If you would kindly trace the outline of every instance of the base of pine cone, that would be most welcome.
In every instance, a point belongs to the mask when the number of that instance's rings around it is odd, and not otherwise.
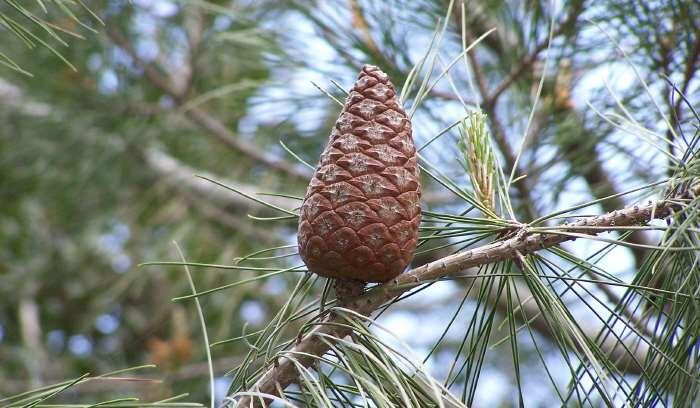
[[[340,305],[344,305],[352,301],[362,295],[364,291],[366,284],[365,282],[357,280],[335,279],[334,284],[334,288],[338,301]]]

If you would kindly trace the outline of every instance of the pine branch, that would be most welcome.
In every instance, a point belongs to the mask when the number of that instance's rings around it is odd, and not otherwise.
[[[485,75],[481,69],[474,50],[469,53],[470,63],[472,67],[477,85],[482,98],[483,109],[488,115],[493,127],[493,136],[504,158],[506,169],[512,168],[515,162],[515,154],[511,149],[507,140],[505,128],[498,117],[498,102],[501,95],[518,81],[529,80],[530,70],[536,63],[540,62],[542,52],[549,47],[548,38],[537,43],[531,52],[524,55],[514,69],[497,85],[493,91],[489,91],[486,82]],[[600,203],[605,211],[611,211],[624,206],[624,199],[618,196],[618,192],[610,176],[599,160],[594,160],[587,165],[587,169],[583,169],[572,162],[572,168],[584,178],[590,187],[595,198],[612,197]],[[573,3],[566,17],[556,27],[553,32],[552,39],[556,39],[569,34],[578,23],[582,13],[585,9],[586,0],[580,0]],[[636,245],[631,250],[635,258],[636,265],[641,265],[647,252],[645,248],[650,244],[642,232],[634,232],[629,238],[629,242]],[[531,189],[528,185],[528,178],[518,181],[515,185],[523,201],[523,206],[529,213],[530,217],[537,213],[529,193]],[[574,110],[572,104],[564,105],[567,113],[580,122],[580,114]],[[495,50],[503,50],[517,48],[513,43],[506,46],[496,47]],[[591,145],[590,150],[593,154],[585,157],[596,157],[595,150],[595,145]],[[594,135],[587,134],[581,139],[594,140]],[[458,31],[461,23],[455,20],[452,24]],[[520,169],[516,169],[516,174],[527,174]],[[505,53],[500,53],[498,58],[506,58]],[[583,125],[582,132],[591,133]],[[584,156],[578,150],[576,157]],[[580,145],[576,144],[576,149],[580,149]],[[565,150],[566,146],[560,148]]]
[[[667,199],[629,207],[598,216],[582,218],[575,222],[561,225],[557,233],[540,233],[530,231],[526,226],[517,234],[511,238],[445,257],[402,274],[395,280],[375,287],[353,301],[346,303],[345,307],[368,316],[387,302],[422,284],[434,281],[462,271],[468,268],[494,263],[516,258],[520,254],[525,255],[588,235],[595,236],[613,227],[643,225],[654,219],[663,219],[680,209],[677,200],[684,197],[674,199]],[[294,356],[294,360],[286,357],[281,358],[250,387],[250,391],[279,396],[282,390],[298,379],[297,365],[308,367],[314,364],[317,359],[329,350],[330,344],[320,339],[330,336],[342,338],[350,333],[350,329],[342,323],[342,319],[332,313],[311,331],[299,339],[294,347],[284,354]],[[261,403],[261,399],[244,395],[237,403],[237,407],[246,407]],[[620,348],[607,342],[599,345],[608,354],[621,352]],[[696,187],[694,193],[700,193],[700,188]],[[638,362],[644,359],[632,359]]]

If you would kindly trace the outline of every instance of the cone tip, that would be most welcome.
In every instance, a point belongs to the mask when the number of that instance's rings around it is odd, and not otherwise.
[[[384,83],[388,83],[389,79],[388,75],[382,71],[379,67],[369,64],[364,64],[358,78],[367,75],[371,76]]]

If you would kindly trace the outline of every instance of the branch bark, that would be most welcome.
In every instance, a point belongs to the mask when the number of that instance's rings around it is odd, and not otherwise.
[[[532,232],[524,229],[514,237],[445,257],[407,272],[393,281],[375,287],[353,301],[346,303],[344,307],[368,316],[387,302],[417,286],[475,267],[515,258],[520,254],[525,255],[569,241],[574,240],[582,235],[594,236],[606,231],[605,227],[633,226],[646,223],[653,219],[664,219],[679,205],[669,200],[660,200],[642,205],[629,207],[598,216],[582,218],[575,222],[561,225],[558,233]],[[344,337],[351,332],[345,325],[339,324],[342,319],[331,313],[312,330],[302,337],[291,350],[284,354],[294,355],[296,363],[306,367],[310,366],[329,349],[328,343],[318,340],[325,336]],[[267,370],[249,390],[279,396],[281,390],[297,380],[298,374],[294,361],[282,356],[275,365]],[[617,342],[606,341],[599,344],[600,348],[626,372],[642,370],[639,361],[644,361],[643,356],[634,356],[629,354],[628,350],[640,351],[638,347],[628,349]],[[260,403],[260,399],[243,396],[237,403],[238,408]]]

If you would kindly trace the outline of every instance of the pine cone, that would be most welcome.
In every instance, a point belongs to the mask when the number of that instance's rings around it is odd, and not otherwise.
[[[410,121],[396,96],[396,92],[387,75],[377,67],[365,65],[348,97],[331,134],[329,142],[321,156],[301,207],[298,237],[300,255],[310,271],[322,276],[366,282],[385,282],[399,275],[411,261],[416,246],[421,213],[419,172]]]

